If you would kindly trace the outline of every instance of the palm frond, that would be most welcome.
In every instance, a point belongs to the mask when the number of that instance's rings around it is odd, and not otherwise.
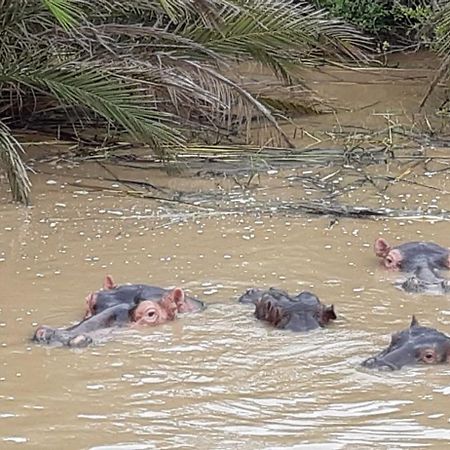
[[[42,0],[44,4],[53,15],[58,22],[64,30],[69,30],[73,28],[78,25],[83,15],[82,9],[79,8],[76,3],[80,3],[72,0]]]
[[[361,48],[370,46],[370,41],[351,27],[336,19],[330,19],[325,11],[315,11],[312,6],[302,3],[295,3],[282,0],[253,0],[244,2],[239,11],[229,8],[222,14],[223,22],[220,29],[207,28],[196,22],[185,24],[178,33],[189,38],[220,54],[240,59],[252,58],[273,69],[278,76],[288,79],[290,70],[294,65],[298,67],[315,59],[332,58],[352,58],[356,60],[366,59]]]
[[[43,70],[35,70],[31,67],[25,72],[10,73],[11,80],[32,89],[53,95],[62,105],[74,107],[81,107],[96,113],[112,123],[118,124],[130,133],[135,139],[149,143],[157,147],[166,144],[181,146],[183,142],[182,136],[176,131],[171,123],[172,114],[162,111],[158,111],[155,105],[150,103],[149,98],[145,93],[143,88],[135,82],[127,82],[109,73],[90,68],[84,69],[78,65],[72,66],[66,64],[65,66],[48,68]]]
[[[215,132],[220,139],[238,136],[248,142],[254,137],[254,126],[271,128],[275,136],[273,142],[291,143],[277,121],[282,112],[301,111],[300,97],[294,102],[278,101],[270,95],[259,95],[246,85],[244,80],[235,70],[235,62],[255,61],[270,69],[284,84],[301,86],[302,82],[299,69],[312,64],[321,64],[328,59],[343,59],[366,60],[364,50],[370,45],[369,41],[350,27],[303,3],[281,0],[100,0],[93,2],[82,0],[0,0],[0,108],[5,126],[31,121],[51,111],[64,124],[80,126],[86,118],[102,119],[101,124],[128,133],[138,141],[151,144],[152,148],[163,153],[168,146],[180,150],[188,137],[195,136],[207,140]],[[3,136],[11,135],[3,128]]]
[[[12,134],[6,124],[0,120],[0,162],[7,174],[9,184],[12,192],[13,200],[26,204],[29,204],[29,200],[31,187],[31,183],[20,155],[23,151],[22,147]]]
[[[438,84],[446,77],[450,70],[450,2],[445,2],[442,8],[438,10],[436,14],[430,19],[436,30],[438,37],[436,45],[439,53],[443,59],[439,68],[435,73],[433,78],[429,85],[426,93],[420,103],[420,109],[424,106]]]
[[[444,56],[450,54],[450,2],[445,2],[442,7],[431,19],[434,25],[437,32],[438,38],[436,45],[440,54]]]

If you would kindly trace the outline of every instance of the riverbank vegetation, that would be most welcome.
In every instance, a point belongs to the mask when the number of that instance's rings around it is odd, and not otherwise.
[[[442,5],[436,0],[317,0],[313,0],[317,7],[327,9],[335,16],[341,17],[362,31],[371,35],[381,44],[385,41],[392,44],[417,46],[419,44],[430,44],[435,29],[429,26],[431,20],[440,9]]]
[[[279,123],[286,115],[315,109],[301,75],[301,69],[324,65],[331,61],[367,63],[373,42],[357,29],[323,10],[319,11],[309,4],[277,0],[134,0],[89,2],[70,0],[0,0],[0,160],[6,171],[14,200],[28,203],[31,186],[22,157],[25,132],[36,131],[79,142],[86,138],[92,145],[107,146],[125,132],[127,139],[147,147],[162,159],[181,151],[189,141],[214,143],[249,142],[254,128],[271,130],[270,146],[294,147],[292,142]],[[250,61],[260,65],[273,73],[286,90],[284,97],[276,97],[255,82],[242,79],[234,68]],[[419,17],[432,18],[435,41],[444,56],[450,53],[450,9],[437,7]],[[371,31],[344,13],[346,2],[330,1],[318,2],[333,13],[352,21],[364,31]],[[436,84],[445,75],[448,59],[444,58],[444,64],[436,76]],[[341,4],[341,9],[332,6]]]
[[[260,121],[270,125],[288,146],[289,140],[277,123],[276,112],[269,96],[258,98],[233,75],[233,64],[251,60],[268,68],[287,85],[294,86],[293,90],[304,90],[298,69],[331,58],[362,60],[368,40],[350,26],[304,4],[298,5],[280,0],[250,0],[245,2],[222,0],[126,0],[115,2],[99,0],[94,2],[66,0],[0,0],[1,41],[0,46],[0,141],[2,162],[7,171],[14,199],[28,202],[30,185],[21,157],[21,144],[14,136],[20,128],[77,135],[85,128],[95,129],[96,139],[104,143],[117,134],[125,131],[136,141],[147,145],[163,157],[169,152],[181,149],[187,140],[213,134],[219,139],[230,134],[246,135],[251,124]]]

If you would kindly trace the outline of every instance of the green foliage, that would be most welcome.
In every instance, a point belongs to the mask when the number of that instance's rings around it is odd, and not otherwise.
[[[450,2],[446,2],[448,3],[438,12],[434,18],[434,25],[436,30],[437,40],[436,45],[439,51],[442,56],[446,57],[450,56]]]
[[[330,10],[333,15],[341,17],[354,25],[363,31],[367,32],[380,38],[390,38],[402,42],[419,39],[422,27],[433,14],[432,2],[428,0],[315,0],[317,6]]]
[[[376,1],[372,0],[317,0],[318,6],[329,9],[333,15],[340,17],[354,24],[364,31],[375,34],[378,33],[387,27],[386,20],[387,22],[388,13],[385,7]]]

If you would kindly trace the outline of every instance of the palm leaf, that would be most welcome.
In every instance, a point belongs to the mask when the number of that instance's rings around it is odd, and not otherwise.
[[[135,139],[147,142],[157,147],[166,144],[181,146],[183,141],[182,137],[171,125],[172,116],[168,113],[158,110],[150,103],[149,98],[141,86],[134,82],[127,82],[109,73],[90,68],[84,70],[83,67],[66,65],[62,67],[55,67],[42,70],[35,70],[31,68],[25,72],[15,72],[8,74],[3,74],[3,78],[9,76],[10,80],[33,89],[52,95],[63,105],[75,107],[82,107],[94,112],[111,122],[118,124],[130,133]]]
[[[29,204],[29,200],[31,185],[25,166],[20,155],[23,151],[21,146],[11,133],[11,132],[4,122],[0,121],[0,163],[6,172],[14,201],[17,201],[25,204]]]
[[[429,85],[426,93],[419,104],[421,109],[427,101],[440,81],[444,79],[450,70],[450,3],[446,1],[442,8],[430,19],[432,23],[437,31],[439,37],[436,44],[439,53],[443,58],[443,59],[439,68],[435,73],[433,78]]]
[[[44,4],[53,15],[60,25],[67,31],[73,28],[78,25],[83,15],[82,10],[74,3],[81,3],[70,0],[42,0]]]
[[[222,15],[223,23],[219,30],[205,27],[198,23],[185,24],[179,33],[220,54],[244,59],[252,58],[272,68],[278,76],[288,80],[290,69],[295,65],[299,66],[318,58],[350,58],[360,60],[366,58],[360,48],[369,46],[369,40],[344,23],[334,19],[329,19],[326,12],[315,10],[309,5],[277,0],[251,0],[243,3],[239,13],[229,7]]]
[[[149,143],[160,152],[167,145],[180,149],[191,132],[194,136],[212,131],[228,138],[238,133],[248,141],[253,135],[253,126],[269,125],[284,145],[290,141],[276,121],[276,108],[286,111],[300,109],[298,103],[278,102],[266,95],[259,100],[232,69],[235,61],[252,60],[270,68],[284,83],[301,82],[298,69],[327,59],[344,58],[364,60],[364,49],[370,42],[344,23],[335,20],[303,3],[278,0],[100,0],[93,2],[70,0],[0,0],[0,110],[5,124],[10,125],[35,118],[40,113],[45,114],[47,101],[52,98],[51,108],[65,124],[81,124],[82,115],[103,118],[106,126],[113,124],[139,141]],[[11,134],[2,129],[4,137]]]
[[[445,2],[442,7],[431,19],[437,31],[438,35],[437,45],[439,53],[443,56],[447,56],[450,52],[450,2]]]

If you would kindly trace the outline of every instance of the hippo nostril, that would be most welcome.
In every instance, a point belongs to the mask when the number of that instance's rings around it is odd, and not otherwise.
[[[69,340],[67,344],[70,347],[75,347],[79,348],[86,347],[93,342],[92,338],[89,336],[82,334],[74,337]]]
[[[374,367],[375,363],[376,363],[376,359],[373,357],[367,359],[362,362],[362,366],[370,368]]]
[[[44,342],[49,340],[51,334],[48,329],[44,327],[41,327],[37,329],[34,336],[34,340],[38,342]]]
[[[389,256],[386,256],[384,261],[387,268],[394,268],[396,267],[396,263],[395,259],[391,256],[387,255]]]

